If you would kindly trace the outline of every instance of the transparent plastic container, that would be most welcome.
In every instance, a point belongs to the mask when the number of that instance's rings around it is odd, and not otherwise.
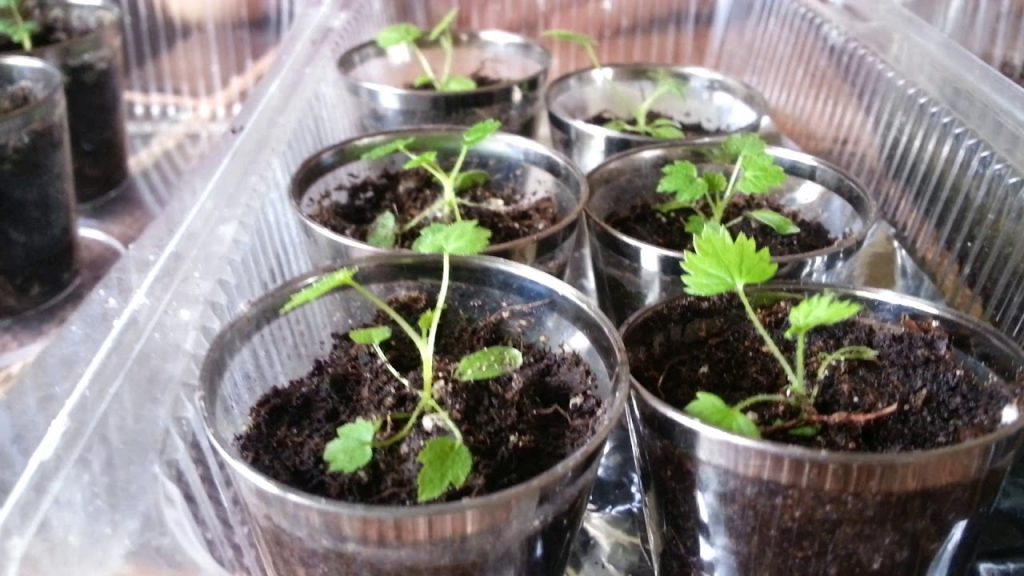
[[[653,145],[635,149],[612,158],[587,175],[592,197],[586,208],[596,292],[602,308],[616,323],[624,322],[631,314],[648,305],[682,293],[681,270],[682,252],[654,245],[623,233],[608,223],[610,215],[627,214],[631,206],[662,203],[664,196],[656,191],[665,165],[678,160],[687,160],[702,168],[715,163],[712,156],[721,146],[722,139],[706,139],[690,143]],[[822,224],[835,241],[832,245],[811,252],[773,257],[778,266],[777,277],[815,281],[849,281],[850,265],[876,222],[877,210],[870,196],[851,176],[822,160],[784,148],[768,147],[767,152],[789,177],[774,196],[780,205],[795,212],[804,219]]]
[[[0,116],[0,149],[3,153],[0,169],[0,257],[0,319],[19,315],[52,300],[67,289],[76,276],[77,239],[75,232],[74,190],[70,164],[66,110],[60,71],[38,59],[22,56],[0,56],[0,93],[22,88],[31,92],[32,103]]]
[[[483,170],[489,175],[492,190],[514,190],[519,196],[514,204],[499,206],[496,211],[547,200],[552,202],[557,219],[550,227],[522,238],[492,244],[484,253],[531,265],[563,279],[569,271],[569,263],[576,246],[583,208],[589,197],[586,181],[579,169],[563,156],[530,139],[509,134],[497,133],[472,149],[466,155],[462,171]],[[319,260],[347,260],[387,252],[333,230],[313,216],[326,200],[345,203],[351,199],[337,189],[343,184],[351,183],[389,171],[400,171],[408,159],[400,153],[379,161],[363,161],[361,156],[375,147],[400,138],[415,138],[408,148],[412,152],[436,151],[441,166],[448,167],[453,165],[461,147],[464,128],[446,127],[423,127],[367,135],[346,141],[317,152],[298,168],[289,190],[292,206],[308,232],[310,247]]]
[[[589,441],[549,470],[524,483],[486,496],[447,503],[405,507],[358,505],[312,496],[270,479],[246,464],[237,451],[234,437],[247,427],[251,407],[271,388],[308,372],[315,359],[325,356],[332,331],[344,331],[371,321],[377,309],[353,290],[340,291],[282,317],[278,312],[292,295],[322,276],[314,274],[294,279],[257,301],[214,340],[201,372],[200,412],[213,444],[229,468],[254,525],[262,556],[271,574],[290,575],[324,574],[395,575],[461,574],[487,576],[562,576],[590,492],[605,440],[623,413],[629,392],[628,375],[622,343],[614,326],[581,294],[548,276],[523,266],[491,258],[453,259],[447,306],[481,320],[501,313],[524,341],[577,352],[590,368],[605,408]],[[360,283],[382,298],[419,290],[435,291],[441,275],[440,257],[392,256],[358,262]]]
[[[990,509],[1024,435],[1021,398],[1003,408],[1001,424],[995,431],[967,442],[931,450],[902,453],[833,452],[740,437],[702,423],[664,401],[635,378],[631,416],[648,499],[658,565],[663,573],[748,574],[780,575],[923,574],[943,563],[941,548],[973,544],[967,536],[977,534],[966,525]],[[861,303],[871,321],[898,327],[907,319],[940,325],[949,335],[959,360],[985,383],[991,377],[1016,386],[1024,385],[1024,351],[987,325],[940,306],[890,292],[828,288],[840,297]],[[692,317],[670,311],[668,303],[651,306],[631,317],[621,329],[631,359],[641,354],[648,362],[668,365],[686,346],[685,339],[702,323],[721,316],[697,312]],[[771,284],[749,289],[752,305],[782,297],[806,296],[821,292],[824,287]],[[668,321],[675,328],[669,332],[658,329]],[[968,566],[946,566],[955,574]]]

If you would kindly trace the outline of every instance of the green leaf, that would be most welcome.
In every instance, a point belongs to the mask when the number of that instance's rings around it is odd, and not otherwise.
[[[515,348],[506,346],[495,346],[483,349],[463,357],[460,361],[454,373],[456,379],[462,381],[477,381],[488,380],[513,373],[521,367],[523,362],[523,357],[521,352]]]
[[[488,247],[491,232],[479,226],[476,220],[465,220],[447,224],[435,223],[422,229],[419,236],[412,246],[413,250],[421,253],[434,254],[448,253],[452,255],[465,256],[478,254]]]
[[[709,194],[716,195],[723,193],[728,188],[728,180],[722,173],[718,172],[709,171],[704,173],[703,178],[707,185]]]
[[[425,74],[421,74],[414,80],[413,85],[416,88],[421,88],[433,84],[433,79],[429,76]]]
[[[367,243],[375,247],[386,249],[394,248],[396,241],[396,217],[391,211],[386,211],[381,213],[375,218],[367,235]]]
[[[603,125],[603,128],[613,131],[618,132],[628,132],[631,127],[629,123],[625,121],[620,119],[616,119],[608,122]]]
[[[368,161],[380,160],[392,154],[399,152],[413,142],[414,138],[400,138],[380,145],[362,154],[360,159]]]
[[[323,459],[328,465],[328,471],[334,473],[340,472],[348,474],[363,468],[372,459],[373,449],[372,445],[377,429],[377,423],[360,418],[353,422],[344,425],[336,429],[336,437],[327,444],[324,450]]]
[[[421,331],[421,335],[426,336],[432,323],[434,314],[434,309],[429,309],[422,313],[418,319],[417,324]]]
[[[445,92],[464,92],[474,90],[478,87],[475,81],[468,77],[459,75],[451,75],[443,82],[440,88],[440,91]]]
[[[817,435],[820,429],[816,426],[810,425],[790,429],[788,432],[789,435],[797,437],[813,437]]]
[[[878,352],[870,347],[864,346],[847,346],[830,353],[824,353],[819,355],[819,367],[816,376],[819,381],[823,379],[832,365],[838,362],[853,361],[868,361],[877,362]]]
[[[381,49],[385,49],[414,42],[420,38],[423,32],[415,25],[408,23],[402,23],[383,28],[377,33],[376,42]]]
[[[792,339],[793,337],[805,334],[815,328],[833,325],[847,320],[859,313],[862,307],[857,303],[841,300],[828,293],[821,293],[805,299],[791,309],[789,315],[789,327],[785,333],[786,338]]]
[[[464,132],[463,137],[463,143],[467,148],[471,148],[479,144],[491,136],[499,130],[502,125],[500,121],[492,119],[488,119],[477,123],[473,125]]]
[[[417,460],[422,466],[417,478],[418,492],[418,501],[422,503],[434,500],[441,496],[450,488],[458,488],[463,485],[472,468],[472,457],[467,447],[462,443],[451,437],[438,437],[428,441],[418,454]]]
[[[777,233],[781,235],[791,235],[800,233],[800,228],[790,219],[779,213],[769,209],[759,209],[746,212],[747,216],[770,227]]]
[[[741,156],[755,157],[765,154],[767,145],[765,141],[755,134],[736,134],[728,137],[722,145],[722,149],[729,157],[731,162],[735,162]]]
[[[348,334],[351,340],[357,344],[370,346],[374,345],[378,345],[390,339],[392,335],[392,329],[387,326],[377,326],[351,330]]]
[[[443,34],[449,31],[458,14],[458,9],[456,8],[447,13],[434,27],[430,32],[428,38],[429,41],[435,41]]]
[[[741,290],[745,285],[762,283],[772,278],[777,270],[777,265],[771,261],[771,257],[767,249],[758,250],[754,241],[741,233],[733,240],[729,232],[722,225],[707,223],[701,234],[693,238],[694,251],[685,251],[682,265],[684,272],[682,279],[687,293],[699,296],[711,296]]]
[[[315,283],[294,294],[280,310],[280,314],[286,314],[297,308],[314,301],[339,288],[351,286],[355,283],[354,278],[359,268],[347,267],[332,272]]]
[[[685,136],[684,132],[676,126],[658,126],[648,125],[648,132],[653,138],[662,139],[677,139],[684,138]]]
[[[707,392],[696,392],[696,399],[690,402],[684,409],[685,413],[705,423],[729,432],[750,438],[759,439],[761,435],[757,425],[743,413],[728,405],[717,395]]]
[[[675,203],[685,206],[689,206],[704,197],[707,190],[707,183],[699,176],[697,168],[694,164],[688,161],[676,161],[662,168],[662,177],[659,181],[656,191],[660,193],[673,195]]]
[[[735,188],[742,193],[750,195],[757,195],[770,193],[783,184],[787,178],[785,171],[772,160],[770,156],[765,155],[765,157],[750,157],[744,156],[741,165],[742,172]]]
[[[410,170],[426,166],[435,167],[437,166],[437,151],[428,151],[410,158],[403,166],[403,170]]]
[[[703,231],[707,223],[707,220],[699,214],[693,214],[688,217],[685,224],[685,231],[694,236],[700,235]]]
[[[490,178],[487,172],[480,170],[471,170],[459,174],[455,179],[454,188],[456,192],[464,192],[473,188],[488,184]]]
[[[562,29],[553,29],[542,32],[542,36],[559,41],[571,43],[586,48],[593,49],[597,47],[597,42],[588,36],[571,31]]]
[[[665,69],[658,69],[652,73],[651,77],[656,81],[656,90],[668,94],[674,94],[680,97],[685,97],[687,86],[679,78],[674,76]]]

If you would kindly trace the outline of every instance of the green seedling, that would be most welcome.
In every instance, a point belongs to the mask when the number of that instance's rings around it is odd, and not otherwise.
[[[727,178],[722,172],[709,169],[702,172],[690,161],[676,161],[662,168],[663,174],[656,191],[672,198],[656,207],[659,211],[668,212],[687,208],[695,213],[686,220],[686,231],[697,236],[709,222],[729,228],[737,224],[744,218],[749,218],[765,224],[781,235],[799,234],[800,228],[784,215],[769,209],[752,210],[729,222],[722,223],[728,205],[738,193],[750,196],[761,196],[771,194],[786,181],[786,174],[766,151],[766,144],[759,136],[751,135],[735,135],[728,137],[714,155],[720,162],[731,164],[733,168]]]
[[[488,246],[490,233],[471,219],[447,224],[435,223],[423,229],[413,246],[414,251],[429,254],[442,254],[442,277],[436,302],[433,308],[422,314],[413,325],[388,304],[356,280],[358,268],[342,268],[294,295],[280,311],[284,315],[337,289],[350,288],[390,318],[412,342],[419,354],[422,386],[418,391],[419,400],[411,413],[391,413],[381,416],[368,415],[337,427],[336,436],[324,447],[323,458],[330,472],[349,474],[359,471],[372,460],[374,452],[399,444],[408,437],[417,424],[428,418],[449,433],[429,439],[416,456],[421,467],[418,476],[418,502],[434,501],[450,489],[462,487],[472,469],[472,454],[464,442],[461,431],[437,398],[435,385],[440,377],[464,383],[491,379],[516,372],[522,364],[524,358],[519,350],[506,346],[490,347],[465,355],[448,377],[435,372],[435,349],[439,327],[449,288],[451,255],[472,255],[480,253]],[[371,347],[382,365],[404,386],[414,390],[411,381],[393,366],[380,346],[392,337],[392,329],[387,325],[349,331],[349,336],[356,344]],[[405,422],[396,432],[381,438],[379,434],[384,423]]]
[[[453,41],[451,28],[458,14],[458,8],[448,12],[428,33],[411,23],[403,23],[383,28],[376,37],[376,42],[379,47],[386,50],[398,46],[408,46],[419,62],[423,73],[414,80],[414,86],[418,88],[430,85],[438,92],[462,92],[477,89],[477,83],[469,77],[451,73],[453,54]],[[444,55],[444,62],[440,75],[435,72],[417,43],[425,36],[428,42],[437,42],[441,48]]]
[[[22,0],[0,0],[0,36],[5,36],[18,45],[26,52],[33,50],[32,35],[39,30],[39,25],[35,22],[24,18],[21,12]]]
[[[394,154],[402,154],[408,158],[403,167],[404,171],[421,168],[429,172],[442,187],[442,196],[404,224],[399,225],[395,214],[389,211],[383,212],[376,217],[367,236],[367,242],[375,247],[389,249],[394,248],[398,236],[413,229],[425,219],[439,216],[443,222],[462,221],[460,206],[466,203],[458,197],[458,193],[487,183],[490,177],[486,172],[478,170],[462,171],[468,151],[481,143],[500,129],[501,123],[496,120],[485,120],[472,126],[463,133],[460,151],[452,168],[446,172],[438,163],[438,152],[431,150],[415,153],[408,148],[415,142],[414,138],[396,139],[372,149],[362,155],[363,160],[379,160]]]
[[[876,360],[877,354],[873,349],[862,346],[845,347],[821,356],[815,379],[810,381],[805,373],[806,340],[808,333],[817,328],[834,325],[851,319],[860,312],[861,306],[826,293],[805,298],[790,309],[785,338],[796,341],[793,360],[787,359],[761,322],[745,293],[745,286],[761,284],[773,278],[777,270],[767,249],[758,249],[753,240],[741,233],[734,239],[724,226],[709,223],[694,239],[694,250],[684,252],[682,280],[687,294],[708,297],[731,293],[737,296],[754,328],[786,376],[787,384],[781,392],[751,396],[732,406],[711,392],[698,392],[697,397],[683,409],[686,413],[709,424],[743,436],[759,438],[762,432],[746,413],[749,408],[760,403],[786,404],[799,408],[801,416],[786,426],[793,435],[813,435],[818,432],[813,424],[822,421],[814,411],[813,404],[820,383],[830,367],[839,362]]]
[[[656,82],[655,89],[640,104],[633,108],[631,120],[618,119],[605,123],[603,128],[622,133],[632,133],[657,139],[676,139],[683,138],[684,134],[679,123],[667,118],[660,118],[648,123],[648,116],[655,103],[662,98],[669,95],[685,98],[686,86],[663,70],[658,70],[651,76]],[[579,46],[584,50],[595,68],[603,67],[596,53],[597,42],[588,36],[566,30],[555,29],[544,32],[543,36]]]

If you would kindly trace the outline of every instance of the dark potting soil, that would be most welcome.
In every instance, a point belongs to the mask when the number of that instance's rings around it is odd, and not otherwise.
[[[346,191],[348,201],[343,203],[326,193],[314,207],[306,209],[310,217],[336,233],[365,242],[376,216],[388,209],[396,215],[399,226],[410,220],[441,196],[441,188],[424,169],[405,171],[389,171],[341,186],[337,189]],[[554,199],[545,196],[531,203],[521,204],[521,192],[510,186],[497,189],[488,184],[460,193],[459,198],[475,205],[460,207],[463,219],[476,219],[481,226],[491,231],[491,245],[512,241],[538,233],[557,223],[559,218]],[[422,227],[432,222],[425,218],[422,224],[400,235],[397,242],[399,248],[410,248]]]
[[[436,352],[436,374],[445,375],[435,386],[438,399],[458,425],[473,456],[473,471],[464,486],[443,496],[447,502],[492,493],[530,479],[553,466],[587,441],[595,430],[603,409],[592,374],[579,355],[522,342],[500,313],[478,322],[460,310],[448,309],[443,316]],[[396,380],[368,347],[354,345],[345,334],[336,334],[330,355],[316,362],[309,374],[266,393],[252,409],[250,427],[236,439],[242,457],[264,474],[305,492],[353,503],[404,505],[416,504],[416,479],[420,467],[414,458],[424,443],[435,435],[419,425],[402,444],[376,451],[370,464],[356,475],[329,474],[322,459],[323,448],[341,424],[363,417],[412,411],[419,397]],[[514,345],[524,353],[524,364],[515,374],[488,381],[469,384],[448,381],[458,359],[469,352],[496,345]],[[418,389],[420,382],[418,356],[408,339],[393,325],[394,337],[382,346],[391,363]],[[424,294],[409,294],[392,303],[406,317],[416,318],[429,304]],[[397,426],[384,424],[378,438],[394,432]],[[392,324],[384,315],[373,324]]]
[[[0,136],[0,247],[0,317],[20,314],[44,303],[57,295],[69,285],[75,276],[75,244],[71,176],[64,158],[65,132],[63,124],[52,121],[51,115],[44,111],[24,132]],[[0,92],[0,116],[25,107],[42,97],[32,85],[18,84]]]
[[[500,84],[507,81],[500,78],[490,76],[480,72],[474,72],[468,76],[476,83],[477,89],[479,89]],[[409,83],[405,88],[420,91],[434,91],[433,85],[428,85],[417,87]]]
[[[730,572],[768,575],[920,574],[955,523],[976,513],[979,500],[996,494],[1005,469],[996,466],[977,479],[904,492],[846,492],[764,482],[735,473],[698,466],[690,454],[669,436],[654,431],[645,444],[654,488],[663,511],[664,550],[658,562],[663,574],[680,575],[716,571],[707,565],[725,562]],[[816,374],[818,353],[845,345],[868,345],[880,352],[880,362],[852,361],[835,365],[824,379],[814,408],[822,415],[842,413],[865,414],[896,405],[895,413],[869,422],[823,425],[813,438],[793,436],[780,429],[765,436],[771,440],[839,451],[884,452],[920,450],[950,445],[988,433],[998,425],[1003,407],[1021,396],[1018,387],[995,380],[982,382],[954,358],[948,334],[930,324],[905,319],[899,330],[860,320],[812,332],[808,339],[807,374]],[[732,296],[713,299],[682,299],[664,309],[647,324],[625,336],[633,374],[648,390],[679,409],[686,405],[698,390],[712,390],[731,403],[755,393],[779,391],[786,380]],[[785,355],[792,357],[792,343],[782,337],[790,304],[782,303],[763,309],[759,316]],[[759,422],[770,423],[793,416],[776,406],[757,411]],[[700,551],[704,545],[727,552],[723,557],[702,561]],[[677,338],[655,345],[659,338],[672,332]],[[713,531],[701,525],[700,517],[708,517]]]
[[[684,133],[686,137],[699,137],[706,136],[708,137],[723,134],[722,132],[706,130],[700,122],[687,123],[668,115],[663,114],[655,111],[649,111],[646,116],[647,125],[657,120],[662,119],[672,120],[679,126]],[[629,117],[625,117],[613,114],[609,111],[602,111],[584,120],[585,122],[602,127],[611,122],[619,120],[630,122],[636,119]]]
[[[99,51],[86,56],[59,61],[45,48],[93,33],[105,24],[104,17],[97,12],[85,9],[70,9],[66,6],[56,5],[39,8],[34,1],[26,1],[22,8],[22,13],[41,25],[39,31],[33,36],[34,54],[61,68],[65,78],[65,92],[76,192],[79,201],[89,201],[110,192],[128,177],[127,150],[123,116],[121,58],[118,49],[109,54]],[[21,51],[21,47],[5,38],[0,40],[0,53]]]
[[[784,256],[810,252],[830,247],[837,241],[821,223],[802,218],[797,212],[783,207],[770,197],[754,197],[739,195],[731,200],[722,221],[729,222],[741,216],[744,212],[759,209],[770,209],[789,217],[800,229],[800,233],[791,235],[780,235],[766,225],[746,217],[729,229],[735,234],[741,232],[753,239],[759,247],[767,247],[773,256]],[[654,202],[634,204],[625,214],[612,213],[607,219],[607,223],[618,231],[647,243],[671,250],[682,251],[692,249],[692,235],[685,231],[686,219],[695,213],[687,209],[664,213],[657,210]]]

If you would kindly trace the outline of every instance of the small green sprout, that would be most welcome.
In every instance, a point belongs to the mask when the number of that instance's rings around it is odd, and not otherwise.
[[[655,90],[632,110],[632,120],[616,119],[604,124],[603,128],[622,133],[632,133],[657,139],[679,139],[685,136],[678,121],[667,118],[660,118],[648,123],[648,115],[656,102],[667,95],[674,95],[682,99],[686,94],[686,86],[664,70],[659,70],[651,75],[656,82]],[[553,29],[543,32],[543,36],[559,41],[576,45],[584,49],[594,68],[603,67],[596,53],[597,42],[588,36],[567,30]]]
[[[21,12],[23,0],[0,0],[0,36],[6,36],[13,42],[21,46],[22,50],[29,53],[33,48],[32,35],[39,31],[39,25],[35,22],[24,18]]]
[[[659,211],[670,212],[686,208],[695,212],[686,221],[686,231],[697,236],[708,222],[731,227],[737,224],[745,217],[765,224],[781,235],[799,234],[800,229],[787,217],[772,210],[766,209],[748,211],[738,218],[726,223],[722,222],[727,208],[737,192],[750,196],[759,196],[771,194],[787,180],[785,172],[766,151],[766,144],[758,135],[746,134],[729,136],[714,155],[733,166],[728,178],[720,172],[708,169],[701,174],[693,163],[688,161],[676,161],[663,167],[657,191],[672,198],[656,207]]]
[[[459,428],[435,396],[435,351],[438,331],[450,284],[450,255],[476,255],[488,247],[490,232],[471,219],[447,224],[435,223],[423,229],[412,248],[420,253],[442,254],[442,277],[435,306],[417,318],[416,329],[392,307],[358,282],[356,268],[342,268],[292,296],[280,312],[284,314],[317,300],[337,289],[349,287],[390,318],[412,342],[419,354],[422,385],[419,391],[419,401],[410,414],[391,413],[379,418],[359,418],[337,428],[335,437],[326,444],[322,457],[330,472],[350,474],[362,469],[372,460],[374,451],[387,448],[403,441],[423,418],[428,417],[442,425],[451,434],[429,438],[416,457],[421,466],[418,476],[418,501],[425,502],[437,499],[450,489],[462,487],[472,469],[472,456]],[[502,346],[486,348],[463,357],[450,377],[455,381],[470,382],[493,379],[516,372],[524,362],[521,352],[514,348]],[[349,338],[357,344],[371,347],[384,367],[404,386],[411,388],[410,381],[391,364],[380,345],[393,337],[389,326],[373,326],[349,331]],[[400,430],[379,440],[377,435],[384,421],[405,421]]]
[[[486,120],[473,125],[463,133],[460,151],[452,168],[447,172],[438,164],[438,152],[432,150],[414,154],[408,147],[414,143],[414,138],[400,138],[375,147],[362,155],[362,160],[379,160],[394,154],[404,154],[408,159],[402,169],[409,170],[421,168],[429,172],[442,187],[442,196],[401,226],[391,211],[383,211],[374,219],[367,237],[367,242],[374,247],[389,249],[395,246],[399,235],[411,231],[425,219],[440,215],[442,221],[461,221],[460,204],[465,203],[457,197],[457,193],[485,184],[489,181],[489,175],[485,171],[475,170],[462,172],[462,168],[469,150],[477,146],[500,129],[501,123],[496,120]]]
[[[458,9],[454,9],[449,12],[427,33],[413,24],[403,23],[382,28],[376,38],[376,43],[382,49],[386,50],[397,46],[408,46],[420,63],[423,73],[414,80],[414,86],[419,88],[431,85],[437,92],[461,92],[475,90],[478,86],[471,78],[451,73],[453,54],[453,41],[451,28],[458,14]],[[436,74],[426,57],[416,43],[425,36],[428,42],[438,42],[444,55],[444,64],[440,75]]]
[[[787,359],[760,321],[745,293],[744,286],[761,284],[773,278],[777,270],[767,249],[758,249],[754,241],[741,233],[734,239],[723,225],[708,223],[694,238],[694,250],[684,252],[682,280],[687,294],[705,297],[733,293],[737,296],[754,328],[786,376],[787,384],[781,393],[754,395],[731,407],[713,392],[698,392],[697,397],[684,408],[685,412],[706,423],[750,438],[760,438],[760,429],[746,414],[747,409],[758,403],[775,403],[795,406],[801,409],[802,418],[813,413],[813,402],[819,387],[808,383],[805,368],[806,336],[814,329],[844,322],[856,316],[862,308],[859,304],[842,300],[829,293],[818,294],[805,299],[791,308],[788,318],[789,326],[784,335],[789,340],[797,340],[793,362]],[[878,354],[867,346],[850,346],[822,356],[815,382],[823,380],[830,365],[840,361],[875,360]],[[795,435],[807,435],[812,427],[802,425],[789,431]]]

